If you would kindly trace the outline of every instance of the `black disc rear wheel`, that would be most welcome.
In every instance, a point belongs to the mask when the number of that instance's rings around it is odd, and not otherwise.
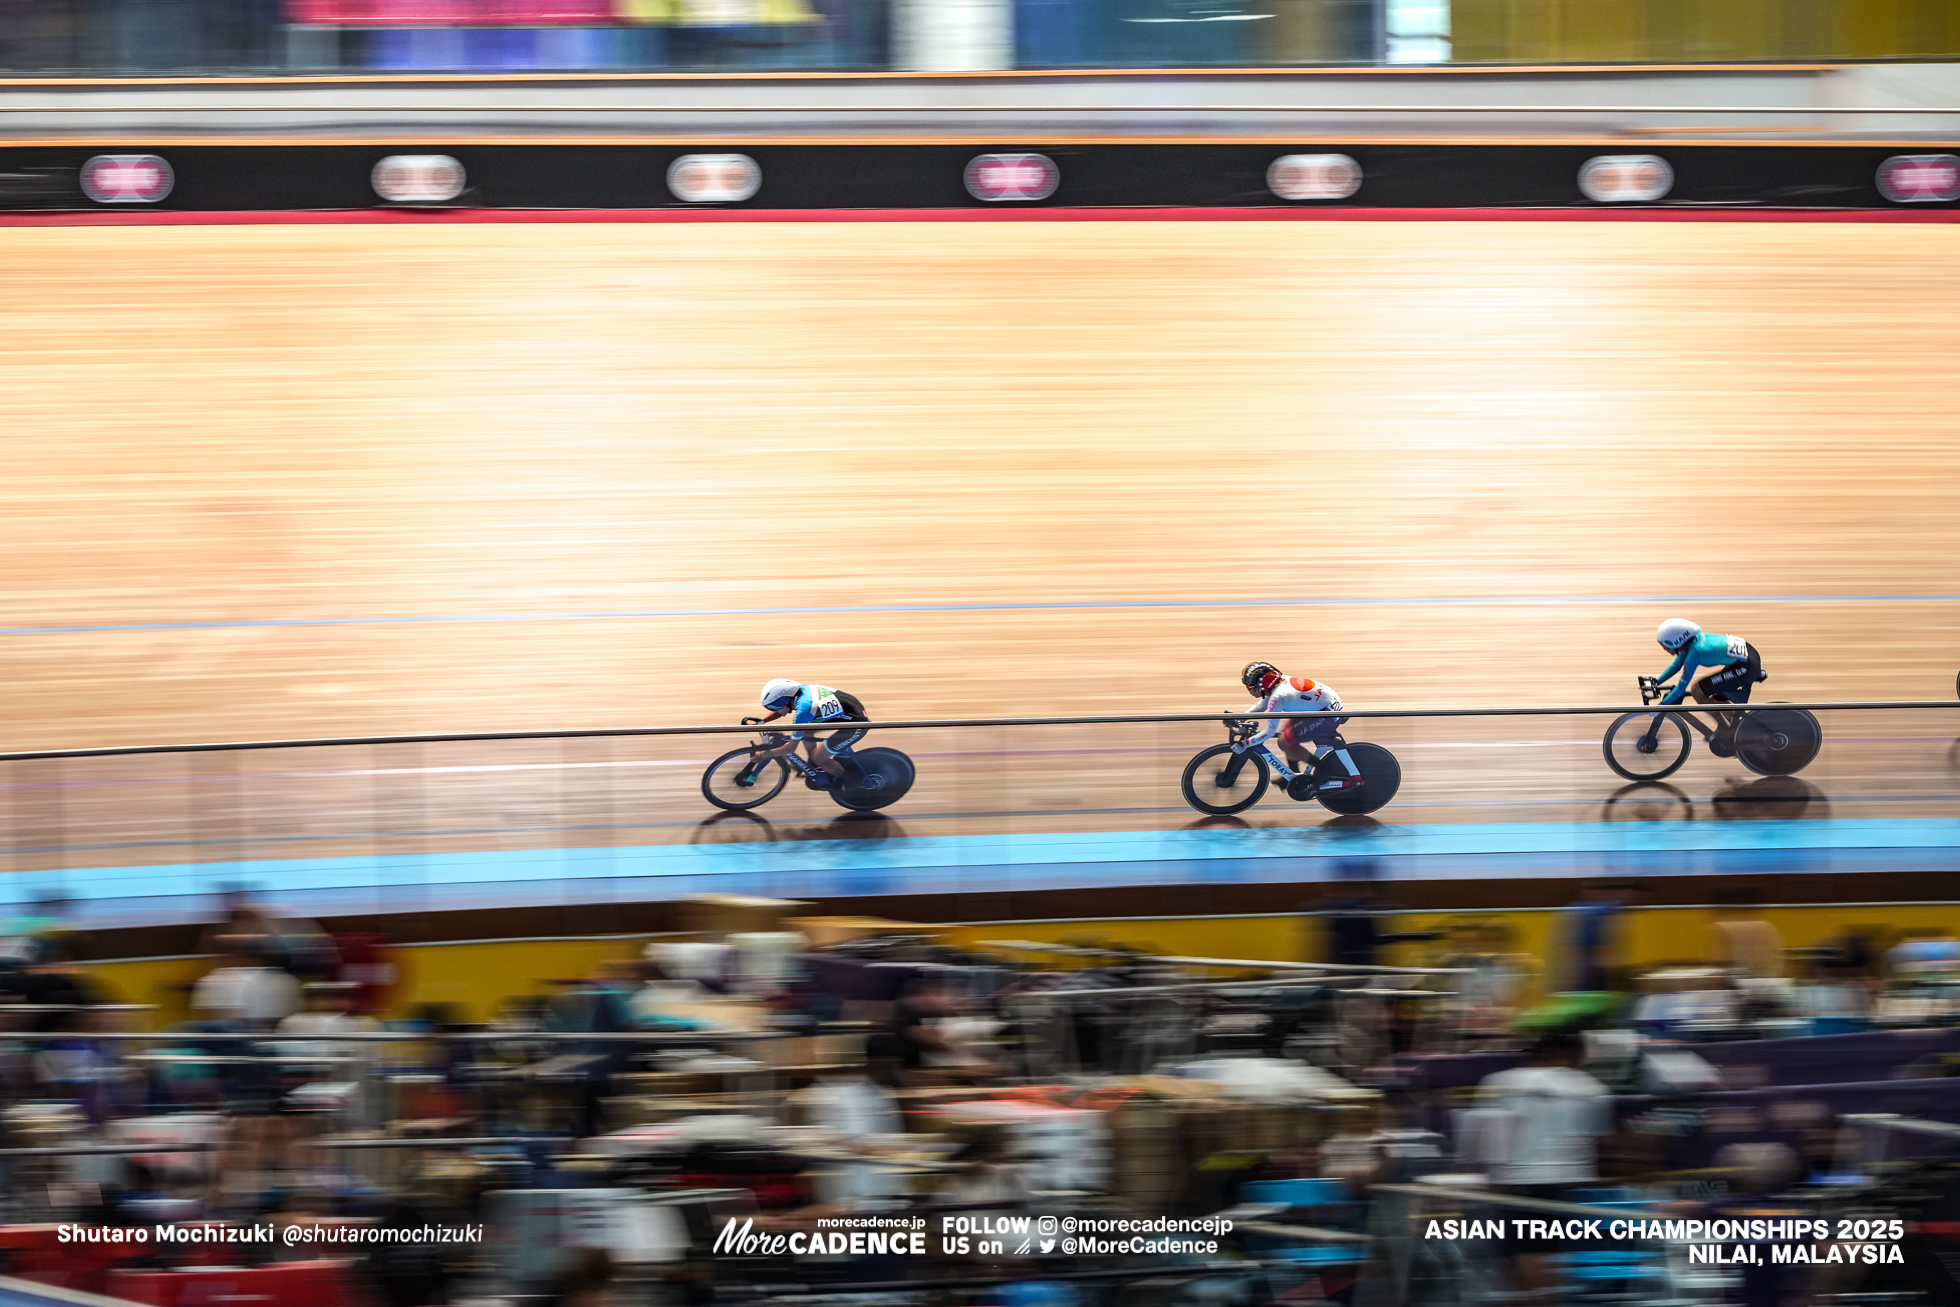
[[[915,778],[915,769],[910,757],[895,749],[883,747],[872,747],[855,751],[854,755],[864,770],[865,782],[830,789],[831,798],[841,806],[854,811],[871,811],[885,807],[899,800],[909,791]]]
[[[1346,816],[1374,812],[1389,803],[1398,791],[1401,780],[1399,761],[1385,747],[1365,742],[1345,745],[1345,750],[1354,763],[1364,783],[1359,786],[1334,790],[1316,788],[1314,796],[1323,807]],[[1315,768],[1313,779],[1316,787],[1347,777],[1348,773],[1336,753],[1329,751]]]
[[[1821,747],[1821,726],[1811,713],[1802,709],[1772,709],[1745,714],[1735,733],[1736,757],[1750,770],[1765,776],[1783,776],[1795,774],[1813,761]]]

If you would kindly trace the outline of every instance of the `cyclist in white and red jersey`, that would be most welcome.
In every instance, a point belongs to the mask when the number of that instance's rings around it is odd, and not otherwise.
[[[1265,745],[1266,756],[1286,783],[1311,772],[1324,747],[1331,744],[1345,717],[1263,720],[1260,732],[1234,747],[1240,754]],[[1241,679],[1245,688],[1259,698],[1246,713],[1315,712],[1339,712],[1344,705],[1332,687],[1305,677],[1286,677],[1269,662],[1252,662],[1243,669]],[[1353,788],[1365,783],[1344,746],[1333,749],[1348,777],[1322,782],[1321,789]],[[1266,742],[1277,737],[1277,751]]]

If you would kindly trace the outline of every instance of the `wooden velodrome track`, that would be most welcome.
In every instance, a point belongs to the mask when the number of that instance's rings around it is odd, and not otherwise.
[[[1238,703],[1235,669],[1254,656],[1332,683],[1352,707],[1621,703],[1662,662],[1651,629],[1677,610],[1764,649],[1774,699],[1945,698],[1960,664],[1959,479],[1960,227],[1812,223],[846,223],[0,229],[0,407],[6,414],[0,643],[10,748],[733,721],[773,674],[849,687],[883,717],[1207,710]],[[725,742],[478,746],[244,761],[242,777],[152,760],[14,769],[14,867],[165,863],[221,856],[352,852],[380,831],[423,831],[416,848],[702,839],[696,765]],[[891,833],[1183,826],[1175,776],[1203,728],[908,737],[923,770]],[[1589,820],[1618,788],[1596,749],[1602,718],[1371,725],[1406,763],[1395,821]],[[1832,743],[1801,780],[1768,789],[1700,752],[1676,781],[1695,815],[1956,815],[1955,718],[1932,712],[1826,720]],[[769,814],[791,824],[837,815],[822,797],[792,790]],[[1258,819],[1297,826],[1327,814],[1269,801]]]

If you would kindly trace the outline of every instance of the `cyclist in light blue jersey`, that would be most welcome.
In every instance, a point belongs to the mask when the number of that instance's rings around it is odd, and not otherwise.
[[[1663,685],[1678,674],[1679,679],[1661,702],[1668,705],[1678,704],[1689,693],[1700,703],[1748,703],[1752,685],[1768,678],[1755,647],[1739,637],[1704,632],[1697,624],[1686,619],[1670,618],[1659,626],[1656,639],[1675,658],[1656,680]]]
[[[823,685],[800,683],[784,677],[768,681],[761,694],[761,705],[769,714],[761,720],[764,724],[790,714],[797,725],[827,725],[869,721],[867,710],[855,696]],[[863,728],[836,730],[823,740],[812,732],[799,731],[789,732],[779,745],[755,755],[756,763],[793,751],[801,742],[811,763],[839,783],[862,783],[865,773],[852,748],[868,734]]]

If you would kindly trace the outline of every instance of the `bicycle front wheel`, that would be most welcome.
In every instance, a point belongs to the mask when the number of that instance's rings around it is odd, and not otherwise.
[[[701,790],[708,802],[726,811],[745,811],[759,807],[780,793],[789,780],[789,767],[781,757],[770,758],[752,772],[748,766],[755,752],[751,747],[744,747],[730,751],[713,761],[702,775]]]
[[[1602,745],[1605,760],[1614,772],[1629,781],[1655,781],[1671,775],[1685,763],[1690,751],[1690,731],[1679,713],[1632,712],[1615,719],[1605,734]]]
[[[1800,709],[1774,709],[1746,714],[1736,730],[1736,757],[1751,771],[1768,776],[1792,775],[1813,761],[1821,747],[1821,726],[1810,712]]]
[[[1235,814],[1251,807],[1265,794],[1270,782],[1269,766],[1257,751],[1235,755],[1232,744],[1214,745],[1198,753],[1187,766],[1182,776],[1181,789],[1188,804],[1200,812],[1215,815]]]

